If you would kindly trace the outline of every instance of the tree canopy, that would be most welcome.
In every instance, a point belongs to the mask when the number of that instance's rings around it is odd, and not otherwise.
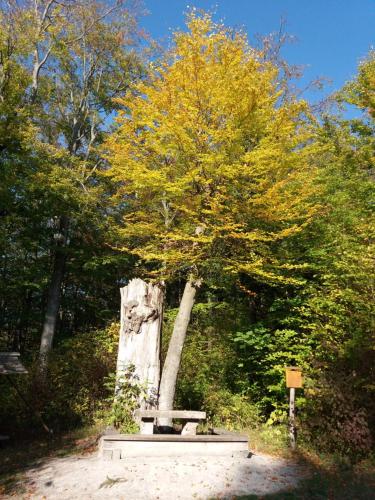
[[[178,270],[187,275],[191,273],[201,276],[220,270],[235,274],[246,273],[268,281],[288,281],[294,263],[280,263],[271,248],[299,232],[317,210],[313,201],[315,169],[310,159],[314,151],[312,122],[307,103],[290,96],[281,82],[278,67],[266,58],[266,53],[249,47],[245,34],[214,23],[209,15],[200,16],[192,13],[187,22],[188,31],[175,33],[173,47],[160,62],[151,63],[147,80],[138,83],[126,97],[116,100],[121,106],[117,120],[118,128],[106,142],[107,158],[111,166],[105,173],[117,183],[116,202],[124,204],[126,214],[120,232],[124,242],[123,248],[151,264],[148,271],[163,277],[172,275]]]

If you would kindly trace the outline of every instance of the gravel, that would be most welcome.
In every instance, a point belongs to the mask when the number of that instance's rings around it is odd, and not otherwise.
[[[28,499],[66,500],[77,499],[171,500],[231,498],[246,495],[255,495],[260,496],[291,491],[298,485],[299,480],[308,473],[304,468],[296,464],[282,459],[260,454],[251,454],[247,457],[206,457],[152,458],[105,461],[96,454],[88,455],[73,455],[62,458],[52,458],[27,471],[24,481],[20,486],[24,492],[17,498]]]

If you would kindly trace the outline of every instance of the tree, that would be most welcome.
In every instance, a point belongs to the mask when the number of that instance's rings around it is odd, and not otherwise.
[[[316,130],[317,153],[311,160],[316,164],[321,190],[315,195],[321,209],[308,229],[286,244],[284,250],[299,261],[303,259],[306,264],[304,286],[285,289],[279,288],[272,295],[268,289],[262,293],[263,310],[254,324],[245,327],[246,331],[236,334],[240,360],[246,370],[253,397],[257,400],[262,399],[262,406],[268,410],[285,408],[284,365],[295,364],[303,367],[306,377],[305,400],[301,399],[302,417],[304,421],[302,427],[306,439],[311,439],[317,448],[359,455],[369,451],[371,444],[370,430],[374,429],[373,415],[374,411],[373,385],[368,381],[374,378],[373,369],[374,317],[373,294],[374,219],[373,215],[374,127],[373,117],[367,112],[350,121],[337,116],[324,115]],[[347,84],[337,97],[343,102],[357,103],[361,109],[370,110],[361,100],[371,95],[373,84],[369,77],[363,86],[364,67],[361,63],[357,79]],[[370,75],[369,58],[365,61],[366,71]],[[352,89],[357,89],[361,81],[361,91],[355,94]],[[362,99],[354,101],[354,95]]]
[[[347,83],[337,96],[339,101],[348,103],[368,112],[370,119],[374,120],[375,116],[375,99],[374,92],[375,82],[374,84],[375,76],[375,50],[371,50],[365,59],[359,64],[358,73],[355,79]]]
[[[41,283],[41,276],[38,268],[30,257],[37,253],[37,242],[41,243],[45,235],[39,231],[39,225],[43,216],[43,210],[35,210],[40,203],[32,180],[39,165],[42,170],[47,154],[36,157],[35,150],[39,149],[39,138],[30,118],[30,111],[25,103],[27,91],[31,80],[29,71],[22,62],[28,53],[28,39],[22,28],[24,19],[21,15],[17,20],[4,8],[0,13],[0,161],[0,235],[1,275],[0,295],[2,313],[0,322],[1,340],[5,349],[19,350],[22,336],[31,319],[30,304],[32,295]],[[35,209],[34,215],[31,222],[30,215]],[[37,231],[39,238],[34,238]]]
[[[99,221],[99,208],[105,189],[98,182],[97,172],[103,165],[96,147],[102,141],[116,107],[113,98],[123,93],[131,81],[142,74],[142,65],[135,49],[138,37],[135,12],[130,5],[122,1],[101,3],[94,0],[68,1],[63,3],[53,0],[34,0],[20,3],[10,1],[2,13],[2,26],[10,41],[23,45],[11,60],[21,68],[28,84],[24,86],[21,106],[37,140],[34,153],[36,169],[29,185],[48,187],[43,197],[44,207],[49,208],[48,225],[54,229],[51,250],[51,275],[46,303],[40,350],[41,368],[45,367],[48,354],[52,347],[61,298],[61,291],[70,244],[76,232],[89,225],[93,218]],[[6,71],[0,81],[0,85],[4,87],[7,75]],[[43,163],[42,157],[48,157],[48,162]]]
[[[144,262],[151,278],[168,280],[178,272],[186,278],[186,284],[162,373],[159,406],[162,410],[172,408],[181,353],[196,293],[202,281],[227,274],[237,279],[244,275],[250,275],[261,281],[271,283],[296,283],[292,271],[299,266],[292,262],[278,261],[275,249],[285,239],[298,233],[313,215],[315,209],[310,200],[313,190],[314,167],[310,167],[309,158],[314,150],[306,103],[295,99],[286,93],[284,81],[280,83],[278,67],[266,58],[266,53],[249,47],[244,33],[233,31],[213,22],[208,14],[198,15],[193,11],[188,18],[188,32],[177,32],[174,36],[175,47],[158,63],[151,63],[149,78],[135,86],[136,100],[131,94],[117,101],[123,107],[119,114],[117,131],[106,142],[107,158],[111,165],[107,175],[119,185],[114,200],[125,207],[126,214],[119,232],[122,238],[122,249],[137,256]]]
[[[314,279],[305,289],[305,300],[300,310],[302,318],[301,325],[315,341],[316,349],[311,353],[310,364],[313,368],[311,375],[317,389],[309,401],[307,425],[317,445],[326,449],[337,450],[357,457],[371,449],[374,433],[374,386],[368,381],[374,379],[374,303],[373,299],[374,289],[373,269],[374,261],[374,153],[374,120],[375,62],[374,53],[370,52],[369,56],[359,65],[357,77],[346,84],[336,96],[341,103],[349,103],[366,112],[357,118],[346,120],[341,117],[325,117],[319,132],[319,139],[325,152],[320,175],[324,190],[321,197],[326,209],[311,228],[309,247],[306,254],[314,270]]]

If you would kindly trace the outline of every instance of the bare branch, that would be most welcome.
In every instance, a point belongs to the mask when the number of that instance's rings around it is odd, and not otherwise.
[[[51,7],[55,1],[56,0],[49,0],[46,5],[41,17],[41,22],[43,26],[44,22],[48,15]]]
[[[75,43],[81,40],[85,35],[89,33],[94,26],[98,23],[103,20],[115,11],[119,9],[121,5],[121,3],[119,3],[114,6],[110,8],[101,15],[96,18],[90,23],[88,27],[86,27],[82,33],[82,34],[71,40],[67,41],[67,43]]]

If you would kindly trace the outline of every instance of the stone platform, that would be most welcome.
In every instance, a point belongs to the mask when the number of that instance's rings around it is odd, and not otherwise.
[[[175,434],[156,434],[152,435],[130,434],[113,434],[105,435],[101,438],[100,449],[100,456],[108,460],[115,459],[124,459],[132,457],[162,457],[207,456],[239,456],[246,457],[249,453],[247,436],[231,433],[232,434],[206,435],[197,435],[191,436]]]

